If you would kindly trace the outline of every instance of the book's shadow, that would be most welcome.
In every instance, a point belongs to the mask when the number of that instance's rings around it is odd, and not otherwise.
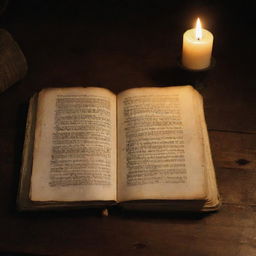
[[[133,220],[142,221],[146,220],[149,221],[153,220],[157,221],[171,220],[175,221],[175,220],[183,222],[192,221],[197,221],[202,219],[215,213],[215,212],[208,213],[206,212],[192,212],[172,211],[174,212],[168,211],[138,211],[124,210],[118,207],[114,207],[109,209],[108,208],[109,216],[102,216],[102,209],[93,209],[59,210],[33,211],[31,212],[16,212],[15,215],[23,219],[27,219],[31,220],[60,218],[68,219],[79,218],[98,218],[107,220],[112,219]]]
[[[112,216],[116,216],[117,218],[128,219],[133,219],[140,220],[138,219],[144,220],[142,219],[148,220],[153,219],[155,220],[160,219],[165,220],[163,219],[174,220],[199,220],[204,218],[212,214],[214,214],[214,212],[208,213],[210,212],[202,212],[182,211],[147,211],[129,210],[117,209],[119,208],[110,211],[110,215]]]

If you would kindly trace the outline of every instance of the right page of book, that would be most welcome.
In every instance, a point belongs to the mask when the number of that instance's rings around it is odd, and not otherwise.
[[[204,158],[204,150],[202,133],[200,130],[198,111],[195,111],[195,106],[202,107],[201,103],[196,106],[195,91],[192,86],[176,86],[174,87],[156,87],[136,88],[127,90],[119,94],[117,103],[118,117],[118,201],[156,199],[177,200],[181,199],[188,200],[202,200],[206,199],[207,193],[207,182],[205,173]]]

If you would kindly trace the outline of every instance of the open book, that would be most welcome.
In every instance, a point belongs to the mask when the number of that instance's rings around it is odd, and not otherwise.
[[[116,95],[107,89],[94,87],[58,88],[45,89],[31,98],[28,114],[18,197],[18,209],[25,210],[53,209],[57,208],[104,207],[115,204],[131,209],[153,209],[206,211],[219,209],[220,203],[203,109],[203,102],[199,93],[190,86],[137,88],[129,89]]]

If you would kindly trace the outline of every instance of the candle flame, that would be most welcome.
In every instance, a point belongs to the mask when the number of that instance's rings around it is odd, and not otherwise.
[[[201,23],[199,18],[198,17],[196,24],[196,39],[198,40],[202,39],[202,28]]]

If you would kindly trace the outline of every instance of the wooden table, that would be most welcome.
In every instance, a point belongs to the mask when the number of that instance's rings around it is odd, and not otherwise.
[[[228,5],[214,1],[178,1],[174,4],[166,1],[70,1],[27,1],[11,1],[0,21],[2,27],[8,30],[18,42],[28,61],[29,71],[25,79],[19,82],[0,95],[0,251],[0,255],[76,255],[215,255],[251,256],[256,254],[256,78],[255,74],[256,44],[254,21],[254,6],[245,3]],[[214,50],[216,65],[203,80],[204,88],[199,89],[204,98],[206,117],[220,192],[223,199],[223,206],[219,212],[207,215],[186,213],[152,214],[147,213],[133,214],[114,210],[109,217],[101,217],[99,212],[92,210],[74,212],[20,213],[16,211],[15,204],[25,127],[28,100],[36,92],[45,87],[89,85],[108,88],[117,93],[127,88],[146,86],[166,86],[193,83],[177,67],[177,59],[181,51],[182,33],[191,26],[199,14],[204,24],[215,35]]]

